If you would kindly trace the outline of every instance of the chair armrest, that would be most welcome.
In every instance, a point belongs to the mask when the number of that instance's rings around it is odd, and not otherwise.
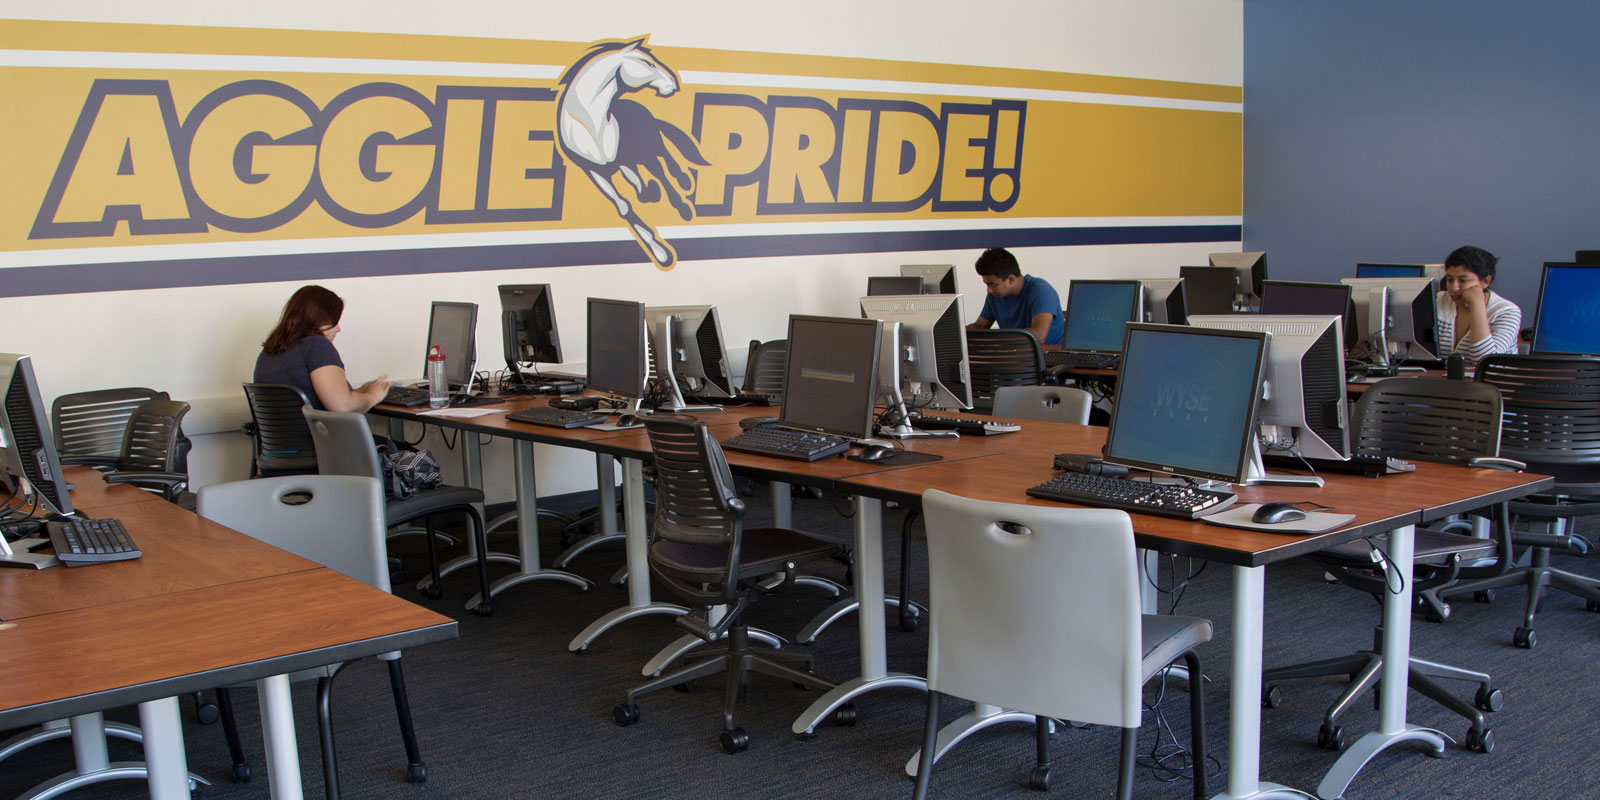
[[[1063,364],[1048,366],[1041,371],[1041,379],[1044,384],[1051,385],[1061,385],[1069,368]]]
[[[172,495],[188,485],[189,478],[188,474],[161,472],[113,472],[105,475],[104,479],[107,484],[125,484],[148,488],[156,488]]]
[[[59,456],[59,461],[62,466],[88,466],[103,470],[115,469],[118,462],[117,458],[107,456],[63,454]]]
[[[1479,457],[1471,460],[1468,465],[1474,467],[1490,468],[1505,471],[1521,472],[1527,468],[1526,463],[1513,459],[1497,457]]]

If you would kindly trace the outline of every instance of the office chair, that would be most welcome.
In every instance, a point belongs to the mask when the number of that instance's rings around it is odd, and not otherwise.
[[[992,409],[995,391],[1002,386],[1028,386],[1042,384],[1044,371],[1043,351],[1037,339],[1030,331],[1019,329],[966,330],[971,385],[974,409],[988,413]]]
[[[129,387],[64,394],[52,402],[51,417],[53,439],[63,464],[89,465],[105,472],[121,454],[128,420],[134,409],[147,400],[170,399],[168,393],[142,387]]]
[[[1549,564],[1552,549],[1587,553],[1588,542],[1567,529],[1572,519],[1600,514],[1600,358],[1545,355],[1491,355],[1478,364],[1477,381],[1497,387],[1504,399],[1501,454],[1527,463],[1530,471],[1554,476],[1558,482],[1551,491],[1509,503],[1510,516],[1545,522],[1548,532],[1514,532],[1512,543],[1527,550],[1516,562],[1530,561],[1526,566],[1513,566],[1496,574],[1456,583],[1439,591],[1441,598],[1472,595],[1486,601],[1493,598],[1493,590],[1513,586],[1526,586],[1528,597],[1522,625],[1513,630],[1513,644],[1530,649],[1537,643],[1533,625],[1544,588],[1549,586],[1583,598],[1589,611],[1600,611],[1600,580],[1557,569]]]
[[[914,798],[925,798],[938,749],[939,715],[943,695],[1036,715],[1037,764],[1029,782],[1035,789],[1049,788],[1048,730],[1055,718],[1122,728],[1118,797],[1131,798],[1137,732],[1142,720],[1142,686],[1181,659],[1192,677],[1203,674],[1196,648],[1212,638],[1212,623],[1202,618],[1141,614],[1138,570],[1131,519],[1119,510],[1014,505],[974,500],[928,489],[921,498],[928,529],[931,616],[928,665],[928,703]],[[1206,798],[1203,680],[1190,680],[1191,759],[1196,800]]]
[[[1008,385],[1000,387],[994,392],[991,414],[998,417],[1020,418],[1083,425],[1088,424],[1093,401],[1092,396],[1083,390],[1069,387]]]
[[[1505,469],[1521,469],[1521,463],[1499,458],[1502,401],[1499,391],[1489,384],[1402,376],[1374,383],[1357,403],[1352,419],[1351,445],[1354,452],[1420,461]],[[1413,574],[1408,577],[1423,609],[1442,620],[1450,611],[1435,595],[1438,588],[1455,580],[1463,571],[1462,562],[1492,556],[1495,563],[1482,569],[1503,570],[1511,561],[1509,516],[1504,503],[1495,506],[1496,534],[1492,540],[1418,526],[1415,535]],[[1493,737],[1482,712],[1499,710],[1504,698],[1489,675],[1411,656],[1408,672],[1409,687],[1468,719],[1471,726],[1464,742],[1470,750],[1486,753],[1493,749]],[[1376,632],[1374,650],[1263,671],[1263,702],[1270,708],[1281,703],[1281,693],[1273,682],[1296,678],[1346,674],[1352,682],[1325,714],[1316,740],[1321,747],[1341,751],[1347,743],[1338,719],[1354,700],[1379,684],[1384,656],[1377,644],[1382,638]],[[1341,582],[1380,598],[1390,589],[1386,567],[1374,563],[1373,551],[1386,551],[1386,535],[1339,545],[1309,556]],[[1444,689],[1436,679],[1466,680],[1478,684],[1473,702],[1467,703]]]
[[[775,528],[745,530],[741,521],[746,507],[733,488],[732,476],[719,444],[704,423],[683,416],[653,415],[644,421],[651,444],[657,503],[649,559],[652,575],[698,612],[673,618],[675,623],[719,649],[695,654],[698,660],[629,690],[624,703],[613,708],[615,723],[627,727],[640,719],[636,700],[645,694],[726,671],[721,746],[730,755],[748,747],[748,735],[735,721],[735,708],[751,672],[782,678],[801,686],[825,691],[835,686],[811,673],[811,653],[752,649],[743,615],[754,594],[766,592],[756,582],[780,571],[791,577],[798,566],[836,554],[836,547],[794,530]]]
[[[740,391],[751,393],[782,394],[786,375],[787,353],[788,342],[785,338],[763,342],[756,340],[750,340],[745,371]]]
[[[385,501],[379,480],[369,477],[327,474],[277,477],[212,485],[200,489],[197,509],[202,516],[335,570],[386,592],[391,590],[385,552]],[[290,680],[317,679],[318,727],[327,797],[336,800],[340,796],[332,717],[332,681],[351,661],[293,673]],[[425,782],[427,771],[421,757],[411,717],[399,650],[376,656],[386,662],[407,760],[407,781],[414,783]],[[248,781],[251,770],[243,755],[228,687],[218,691],[236,781]]]
[[[283,384],[263,384],[246,382],[242,384],[252,417],[248,432],[252,436],[253,450],[250,476],[316,473],[318,466],[314,443],[300,410],[310,405],[309,400],[295,387]]]
[[[386,498],[385,507],[386,528],[391,529],[419,519],[424,521],[432,581],[424,588],[428,596],[437,599],[443,595],[434,524],[436,515],[458,512],[467,517],[476,546],[481,602],[473,611],[483,617],[492,614],[485,529],[479,508],[485,500],[482,491],[468,487],[446,485],[424,490],[405,498]],[[382,470],[367,420],[362,414],[318,411],[308,406],[302,409],[315,448],[319,472],[325,475],[352,475],[382,480]]]

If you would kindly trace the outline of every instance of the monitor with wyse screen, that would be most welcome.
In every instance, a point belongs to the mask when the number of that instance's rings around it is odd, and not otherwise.
[[[1104,455],[1106,462],[1198,480],[1243,483],[1249,474],[1256,435],[1256,415],[1267,348],[1267,333],[1140,323],[1126,324],[1117,401],[1112,411]]]
[[[1324,283],[1264,280],[1261,313],[1271,315],[1339,315],[1343,321],[1342,336],[1347,345],[1355,342],[1359,336],[1354,302],[1351,298],[1351,287],[1341,283]]]
[[[924,290],[924,283],[922,278],[918,276],[870,276],[868,279],[867,296],[880,296],[922,294]]]
[[[1180,271],[1187,314],[1219,314],[1234,313],[1236,308],[1237,271],[1226,267],[1196,266],[1181,266]]]
[[[791,315],[789,319],[785,388],[779,423],[783,427],[862,440],[871,437],[877,391],[880,348],[880,324],[878,320],[800,315]]]
[[[914,276],[922,278],[924,286],[923,292],[931,294],[956,294],[958,290],[954,265],[901,265],[900,270],[901,276]]]
[[[423,374],[427,374],[426,354],[434,346],[439,346],[445,357],[446,381],[452,391],[470,392],[476,362],[475,337],[477,314],[477,305],[473,303],[434,301],[431,306],[430,318]]]
[[[587,386],[593,390],[611,395],[611,408],[622,413],[637,413],[645,391],[647,363],[645,312],[643,303],[590,297],[587,304]]]
[[[4,392],[0,412],[0,477],[10,490],[11,504],[3,510],[7,514],[26,507],[48,514],[72,514],[68,485],[62,470],[30,356],[15,354],[0,354],[0,392]],[[43,568],[57,563],[53,555],[27,553],[27,547],[44,542],[36,540],[20,540],[14,551],[4,534],[0,532],[0,566]]]
[[[1187,313],[1183,278],[1169,278],[1167,279],[1141,279],[1142,288],[1143,321],[1160,324],[1185,324]]]
[[[1547,262],[1544,266],[1536,309],[1532,347],[1533,353],[1600,355],[1600,263],[1588,264]]]
[[[560,363],[562,358],[551,290],[548,284],[500,285],[498,289],[501,307],[503,351],[509,378],[514,382],[520,382],[523,376],[521,366],[527,364],[536,366],[531,374],[537,375],[537,363]]]
[[[691,397],[729,398],[737,394],[729,372],[729,363],[716,306],[646,306],[645,316],[650,346],[650,361],[661,397],[659,411],[720,410],[720,406],[690,406],[684,400]]]
[[[1267,366],[1263,378],[1257,442],[1255,446],[1247,484],[1323,485],[1322,479],[1314,476],[1284,476],[1267,474],[1262,463],[1263,452],[1294,455],[1309,459],[1348,460],[1350,453],[1344,363],[1343,321],[1338,315],[1201,315],[1190,317],[1190,325],[1196,327],[1269,333]]]
[[[1237,279],[1235,283],[1236,303],[1240,309],[1258,304],[1260,299],[1263,281],[1267,278],[1267,266],[1265,253],[1260,251],[1234,253],[1213,253],[1209,255],[1209,264],[1214,267],[1224,267],[1236,270]]]
[[[1358,342],[1365,345],[1369,362],[1367,375],[1393,374],[1395,360],[1435,361],[1439,360],[1436,327],[1437,307],[1434,281],[1430,278],[1343,278],[1340,282],[1351,287],[1356,315]]]
[[[1061,349],[1072,352],[1117,353],[1121,350],[1124,324],[1141,320],[1142,314],[1141,292],[1142,284],[1136,280],[1074,280],[1069,285]]]
[[[889,409],[880,430],[884,435],[900,438],[930,435],[909,425],[908,410],[927,407],[964,409],[972,406],[969,367],[960,295],[941,294],[865,297],[860,300],[864,317],[881,322],[878,374],[878,398]]]

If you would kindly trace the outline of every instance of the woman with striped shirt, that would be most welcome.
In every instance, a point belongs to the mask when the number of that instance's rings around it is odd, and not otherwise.
[[[1521,316],[1520,308],[1506,298],[1490,291],[1498,259],[1479,247],[1465,246],[1455,249],[1446,259],[1443,286],[1437,297],[1437,335],[1442,359],[1458,353],[1463,356],[1469,371],[1485,356],[1498,353],[1517,354]]]

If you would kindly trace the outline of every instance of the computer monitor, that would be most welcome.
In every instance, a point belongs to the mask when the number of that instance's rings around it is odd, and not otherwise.
[[[1142,288],[1143,321],[1152,323],[1184,325],[1187,317],[1187,308],[1183,278],[1173,279],[1141,279]]]
[[[954,265],[901,265],[900,270],[902,276],[914,276],[922,278],[924,286],[922,292],[932,294],[956,294],[958,290],[956,280],[955,269]]]
[[[1184,282],[1184,295],[1187,314],[1219,314],[1234,313],[1237,279],[1237,270],[1224,267],[1193,266],[1181,266],[1179,275]]]
[[[1343,278],[1341,283],[1351,286],[1357,321],[1358,342],[1365,343],[1371,365],[1367,374],[1380,374],[1389,368],[1393,359],[1439,361],[1436,325],[1437,301],[1434,281],[1430,278]]]
[[[906,422],[906,409],[929,407],[964,409],[972,406],[969,366],[960,295],[902,295],[861,298],[862,313],[867,318],[887,323],[880,335],[879,382],[879,401],[891,410],[886,419],[899,421],[881,426],[885,435],[901,438],[917,435]]]
[[[1141,283],[1136,280],[1073,280],[1069,287],[1061,349],[1073,352],[1120,353],[1123,340],[1123,328],[1126,323],[1140,321],[1142,316]]]
[[[431,309],[423,375],[427,374],[426,354],[434,346],[439,346],[444,354],[446,381],[452,390],[470,391],[476,361],[475,338],[477,307],[476,303],[433,301]]]
[[[1237,276],[1235,287],[1237,304],[1241,307],[1257,304],[1261,296],[1262,285],[1267,276],[1267,266],[1265,253],[1260,251],[1234,253],[1213,253],[1209,255],[1209,264],[1214,267],[1225,267],[1235,269]]]
[[[789,319],[785,390],[779,423],[784,427],[857,439],[871,437],[876,396],[880,341],[880,324],[878,320],[792,315]]]
[[[868,278],[867,296],[907,295],[922,294],[924,290],[924,280],[918,276],[872,276]]]
[[[1350,454],[1344,363],[1343,321],[1338,315],[1215,315],[1191,317],[1190,326],[1245,331],[1258,331],[1270,334],[1267,365],[1263,380],[1263,398],[1259,411],[1259,437],[1251,474],[1246,483],[1308,484],[1322,486],[1322,480],[1313,476],[1278,476],[1266,474],[1260,460],[1261,451],[1298,455],[1305,458],[1345,460]]]
[[[643,303],[589,297],[587,307],[587,384],[590,389],[612,395],[615,399],[614,406],[624,413],[636,412],[645,393],[646,371],[646,342],[645,307]]]
[[[1348,344],[1355,342],[1359,334],[1355,309],[1351,296],[1351,289],[1347,284],[1283,281],[1264,281],[1261,313],[1271,315],[1336,315],[1341,316],[1343,341]]]
[[[515,378],[521,378],[521,364],[560,363],[562,358],[551,290],[548,284],[500,285],[498,289],[501,307],[503,350],[508,372]]]
[[[1588,264],[1546,262],[1544,266],[1536,310],[1531,352],[1540,353],[1600,355],[1600,262]]]
[[[1126,325],[1117,401],[1113,409],[1103,458],[1110,463],[1201,480],[1243,483],[1248,476],[1256,433],[1256,415],[1267,348],[1266,333],[1139,323]]]
[[[63,473],[52,435],[46,408],[42,402],[30,356],[15,354],[0,354],[0,390],[3,394],[3,402],[0,406],[0,474],[10,486],[17,506],[37,504],[38,510],[48,514],[72,514],[68,484]],[[33,554],[26,551],[28,543],[20,543],[15,553],[4,535],[0,533],[0,566],[39,568],[54,565],[55,558],[47,554]]]
[[[650,346],[650,362],[663,397],[658,406],[659,411],[720,410],[721,406],[690,406],[685,401],[686,397],[704,397],[727,398],[737,394],[729,372],[729,364],[716,307],[712,305],[693,306],[646,306],[645,317]]]
[[[1600,250],[1576,250],[1574,262],[1581,264],[1600,264]]]
[[[1356,263],[1356,278],[1416,278],[1427,277],[1427,266],[1423,264],[1358,263]]]

